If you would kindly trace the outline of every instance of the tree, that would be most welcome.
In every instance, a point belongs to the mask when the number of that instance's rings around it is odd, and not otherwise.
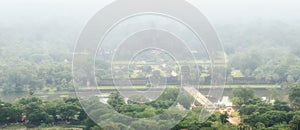
[[[244,105],[246,106],[242,106],[239,111],[241,113],[239,114],[245,115],[249,115],[256,111],[258,108],[258,106],[254,105]]]
[[[64,98],[64,100],[57,103],[56,107],[55,111],[56,110],[57,115],[59,115],[61,119],[61,120],[68,121],[73,121],[70,123],[76,122],[74,121],[81,119],[79,118],[83,118],[80,116],[86,116],[81,114],[83,111],[80,104],[78,99],[76,98]]]
[[[233,97],[232,100],[232,102],[234,105],[235,106],[238,108],[240,108],[244,103],[244,102],[241,98],[235,97]]]
[[[96,125],[92,127],[91,126],[90,130],[103,130],[98,126]]]
[[[89,129],[95,130],[99,130],[100,128],[92,119],[88,118],[84,120],[84,125],[85,123],[86,129],[90,130]],[[96,129],[97,128],[99,129]]]
[[[12,122],[19,122],[17,121],[21,120],[21,111],[19,111],[16,107],[15,108],[12,104],[3,102],[0,99],[0,124],[6,124]]]
[[[125,101],[120,94],[121,93],[115,92],[113,93],[111,93],[107,102],[108,102],[109,105],[113,107],[116,111],[120,112],[120,107],[125,104]]]
[[[227,120],[229,115],[228,114],[226,111],[224,114],[220,114],[220,119],[222,124],[223,123],[224,124],[228,122],[228,120]]]
[[[140,120],[134,121],[132,122],[131,127],[137,130],[143,130],[141,129],[152,130],[158,130],[159,128],[159,124],[154,120],[142,119],[144,120]]]
[[[294,130],[299,130],[300,128],[300,115],[295,115],[289,123],[291,129]]]
[[[291,109],[286,102],[284,102],[276,100],[273,106],[273,109],[276,110],[280,111],[284,111],[288,112],[292,110]]]
[[[238,126],[238,130],[250,130],[250,126],[246,124],[242,123],[241,122]]]
[[[43,123],[49,124],[53,122],[54,120],[53,116],[50,115],[43,110],[41,109],[36,109],[34,108],[35,112],[31,113],[29,113],[27,114],[27,118],[26,118],[29,122],[29,123],[37,126]],[[33,106],[35,107],[37,106]]]
[[[283,123],[287,121],[287,117],[286,112],[280,111],[269,111],[265,113],[261,115],[260,114],[261,120],[258,122],[261,122],[267,126],[265,127],[269,127],[274,125],[277,124]]]
[[[191,95],[184,91],[184,92],[181,93],[178,98],[178,102],[185,108],[188,109],[190,109],[191,106],[194,101],[194,99]]]
[[[292,86],[289,90],[289,100],[291,104],[292,108],[296,109],[300,109],[300,85],[296,85]]]
[[[237,53],[232,56],[230,62],[230,66],[231,66],[236,69],[240,69],[244,75],[246,75],[248,77],[252,75],[253,71],[257,68],[263,63],[262,61],[262,57],[257,51],[253,50],[250,50],[244,53]]]
[[[255,124],[255,127],[258,129],[264,129],[265,127],[265,125],[263,123],[259,122]]]
[[[144,111],[137,113],[136,116],[138,118],[147,118],[152,117],[156,115],[156,110],[152,107],[148,107],[144,109]]]
[[[41,124],[41,123],[45,123],[48,124],[53,122],[54,120],[52,115],[50,115],[47,113],[42,100],[38,98],[34,97],[30,98],[24,98],[19,100],[15,105],[22,110],[22,114],[23,112],[26,116],[26,120],[30,123],[28,124],[29,126],[33,125],[37,126]]]
[[[238,88],[237,88],[233,90],[233,102],[236,106],[240,107],[243,104],[249,104],[249,101],[254,98],[254,93],[253,89],[242,87]]]

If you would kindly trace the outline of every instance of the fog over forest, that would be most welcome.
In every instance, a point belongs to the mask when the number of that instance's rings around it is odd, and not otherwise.
[[[97,12],[113,1],[107,0],[0,0],[0,124],[2,128],[14,129],[31,128],[74,128],[91,130],[108,129],[149,129],[162,130],[167,129],[165,125],[174,123],[172,130],[191,129],[243,130],[250,129],[266,130],[281,129],[300,130],[300,12],[300,0],[186,0],[197,6],[206,17],[214,28],[224,48],[226,60],[225,65],[219,68],[226,69],[226,81],[222,95],[215,94],[221,98],[212,96],[210,87],[213,75],[211,67],[211,61],[202,57],[206,51],[200,52],[195,51],[191,52],[200,58],[195,61],[195,65],[190,65],[191,61],[178,61],[184,62],[185,66],[178,66],[167,54],[151,50],[130,61],[115,60],[116,68],[107,60],[114,56],[115,49],[105,46],[98,52],[100,56],[94,59],[95,65],[93,69],[86,65],[88,58],[78,56],[83,69],[79,74],[72,71],[74,54],[78,38],[88,22]],[[134,90],[147,90],[154,86],[150,78],[157,78],[159,82],[166,79],[164,83],[156,86],[159,91],[164,84],[168,89],[164,88],[157,100],[148,99],[142,95],[127,97],[116,91],[115,84],[112,73],[113,69],[120,79],[125,75],[130,77],[132,88],[125,86],[125,90],[130,92]],[[180,74],[186,75],[189,85],[196,85],[195,89],[186,90],[181,93],[178,88],[182,85]],[[205,122],[199,122],[199,113],[204,109],[212,114]],[[188,40],[199,42],[189,37],[195,38],[177,27],[172,28],[185,35]],[[80,89],[74,89],[74,73],[81,76],[78,85]],[[203,103],[203,101],[212,101],[217,108],[213,110],[205,108],[209,105]],[[111,110],[115,110],[118,114],[128,116],[124,118],[107,114]],[[121,38],[110,34],[107,43]],[[162,25],[168,25],[167,18],[160,18]],[[157,121],[150,118],[160,114],[161,120]],[[100,121],[109,117],[110,122],[106,124]],[[157,20],[158,17],[147,16],[146,18]],[[131,120],[127,117],[139,118],[144,120]],[[184,110],[189,112],[186,116],[181,115]],[[99,90],[104,92],[100,94],[94,94]],[[124,70],[131,74],[121,74]],[[77,95],[82,95],[87,99],[82,99]],[[215,72],[216,77],[223,74]],[[176,45],[172,42],[164,45]],[[183,119],[176,122],[172,119]],[[169,109],[171,113],[163,113]]]

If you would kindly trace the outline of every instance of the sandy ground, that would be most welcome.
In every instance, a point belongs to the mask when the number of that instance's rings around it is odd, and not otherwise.
[[[227,108],[220,109],[220,111],[223,115],[226,111],[227,112],[229,116],[228,119],[229,122],[234,125],[238,125],[241,121],[240,117],[233,117],[233,113],[236,111],[231,107],[225,107]]]

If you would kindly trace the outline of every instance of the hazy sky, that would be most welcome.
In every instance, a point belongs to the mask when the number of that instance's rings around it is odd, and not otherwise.
[[[300,0],[191,0],[196,2],[201,11],[207,16],[210,21],[214,23],[225,22],[245,22],[258,19],[267,20],[271,20],[292,21],[300,19]],[[28,18],[33,19],[37,18],[42,19],[44,17],[56,19],[66,19],[71,17],[79,20],[86,21],[90,17],[102,7],[110,0],[0,0],[0,20],[16,20],[15,22],[20,19]]]

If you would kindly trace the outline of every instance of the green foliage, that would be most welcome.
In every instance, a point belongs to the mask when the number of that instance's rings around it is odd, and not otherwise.
[[[0,99],[0,124],[6,124],[12,122],[17,122],[21,120],[21,113],[20,109],[19,109],[11,104],[9,103],[2,102]]]
[[[131,126],[133,128],[137,130],[143,129],[152,130],[158,130],[159,128],[159,123],[157,121],[153,120],[150,120],[144,119],[142,120],[134,121]]]
[[[246,106],[242,106],[239,110],[240,114],[245,115],[249,115],[255,112],[256,110],[257,112],[258,106],[256,105],[244,105]]]
[[[8,68],[8,66],[6,67],[0,68],[0,72],[4,74],[0,76],[0,82],[1,80],[0,88],[2,85],[3,89],[2,93],[20,93],[28,91],[31,95],[33,95],[35,90],[40,89],[42,89],[48,87],[58,87],[62,89],[71,89],[72,85],[71,84],[72,77],[71,75],[71,71],[69,65],[66,63],[49,63],[51,62],[38,64],[30,63],[25,61],[21,61],[25,63],[17,63],[19,64],[11,63]]]
[[[265,128],[265,124],[261,123],[262,122],[258,122],[255,124],[255,128],[258,129],[264,129]]]
[[[125,104],[125,101],[120,94],[121,93],[115,92],[113,93],[109,96],[109,97],[108,101],[107,101],[109,105],[113,107],[116,111],[120,112],[120,107]]]
[[[240,69],[245,76],[251,76],[254,70],[258,67],[263,63],[262,60],[262,56],[257,53],[257,51],[250,50],[249,52],[243,53],[238,53],[233,56],[232,57],[230,62],[231,64],[229,65],[236,69]]]
[[[177,88],[166,88],[165,90],[160,97],[159,97],[154,101],[146,103],[146,105],[149,105],[157,109],[166,109],[170,107],[175,104],[176,106],[175,102],[177,99],[177,97],[179,93],[179,89]]]
[[[224,124],[228,122],[228,120],[227,120],[229,116],[227,112],[223,113],[225,114],[220,114],[220,119],[222,124],[223,123]]]
[[[194,101],[194,99],[191,95],[184,91],[184,92],[181,93],[178,98],[178,103],[182,105],[184,108],[189,109],[190,109],[190,108]]]
[[[74,98],[67,98],[63,100],[53,101],[44,101],[38,98],[34,97],[29,97],[31,98],[23,98],[18,100],[12,104],[1,102],[0,103],[0,124],[6,124],[19,122],[20,123],[25,123],[26,127],[43,126],[50,126],[61,121],[65,122],[66,121],[71,123],[69,124],[74,124],[78,125],[81,124],[79,120],[83,121],[83,120],[87,119],[87,117],[83,111],[83,110],[80,105],[78,99]],[[76,119],[75,115],[78,115]]]
[[[251,127],[249,125],[242,123],[239,124],[237,129],[240,130],[250,130]]]
[[[294,115],[292,119],[289,123],[290,127],[292,130],[299,130],[300,128],[300,115],[296,115],[295,116]]]
[[[241,87],[239,88],[237,88],[233,90],[233,104],[237,106],[238,107],[242,106],[244,104],[249,104],[252,98],[253,100],[254,98],[254,93],[253,89],[249,88]]]
[[[282,111],[286,111],[287,112],[291,111],[291,109],[288,104],[288,103],[276,100],[273,107],[274,110]]]
[[[240,129],[248,129],[250,128],[260,130],[260,129],[271,130],[285,130],[289,128],[297,130],[299,124],[298,120],[300,113],[299,111],[292,111],[298,109],[291,109],[288,103],[282,101],[276,100],[274,104],[272,104],[262,101],[258,99],[253,96],[252,92],[244,88],[239,88],[238,90],[234,90],[234,94],[233,101],[235,97],[235,99],[239,99],[244,105],[240,105],[239,110],[238,108],[240,115],[241,113],[242,123],[237,127]],[[297,98],[298,89],[299,89],[298,85],[296,85],[292,87],[291,86],[289,96],[290,100],[292,99],[291,104],[293,100],[296,104],[292,104],[293,108],[298,108],[294,105],[297,105]]]
[[[166,124],[177,123],[167,119],[180,119],[183,117],[183,113],[176,107],[168,108],[167,106],[159,105],[154,105],[161,102],[156,101],[145,103],[137,103],[125,104],[124,99],[117,93],[112,93],[110,96],[110,101],[111,105],[117,108],[121,114],[137,118],[141,118],[143,120],[134,121],[129,127],[121,122],[125,122],[128,120],[126,119],[118,119],[115,117],[109,117],[119,121],[119,123],[108,123],[100,127],[93,121],[86,116],[77,98],[66,98],[62,100],[48,101],[44,101],[36,97],[24,98],[18,100],[12,104],[0,102],[0,120],[2,124],[14,122],[22,122],[22,113],[26,113],[27,127],[38,126],[50,126],[53,124],[66,124],[68,121],[70,124],[85,125],[87,129],[140,129],[144,128],[151,129],[165,129]],[[249,98],[237,97],[248,102],[248,105],[242,105],[239,110],[243,122],[238,127],[227,122],[228,115],[217,112],[213,113],[208,119],[208,120],[202,123],[199,122],[199,114],[202,109],[200,108],[196,108],[190,111],[172,130],[188,129],[193,130],[203,129],[230,130],[234,130],[239,129],[243,130],[252,128],[253,129],[285,129],[288,127],[292,129],[298,129],[300,117],[299,119],[300,111],[293,111],[289,107],[287,103],[281,101],[277,101],[273,104],[269,104],[259,101],[250,94]],[[99,99],[90,99],[88,103],[90,105],[85,109],[92,110],[92,117],[97,117],[105,118],[106,109],[104,110],[95,102]],[[173,104],[174,96],[179,92],[175,89],[169,89],[163,93],[167,94],[161,96],[162,102],[171,102],[166,104]],[[161,113],[160,117],[161,121],[158,122],[154,120],[146,119],[156,115]],[[249,91],[247,89],[243,89],[243,91],[240,90],[236,92],[239,92]],[[169,109],[169,112],[163,113],[165,109]],[[76,120],[75,115],[80,115]],[[236,94],[236,96],[240,96],[240,94]]]
[[[291,103],[291,104],[294,109],[298,109],[299,111],[300,107],[300,85],[295,85],[289,89],[289,100]]]
[[[53,116],[48,114],[46,111],[46,109],[42,100],[38,98],[34,97],[31,98],[24,99],[26,98],[21,99],[15,104],[18,108],[22,110],[21,114],[22,113],[26,115],[26,119],[23,121],[27,122],[28,120],[28,125],[33,125],[37,126],[41,124],[42,123],[49,123],[53,122],[54,118]]]
[[[277,124],[287,122],[287,117],[286,112],[280,111],[269,111],[265,113],[261,115],[260,115],[262,122],[263,123],[267,126],[269,127],[274,125]]]

